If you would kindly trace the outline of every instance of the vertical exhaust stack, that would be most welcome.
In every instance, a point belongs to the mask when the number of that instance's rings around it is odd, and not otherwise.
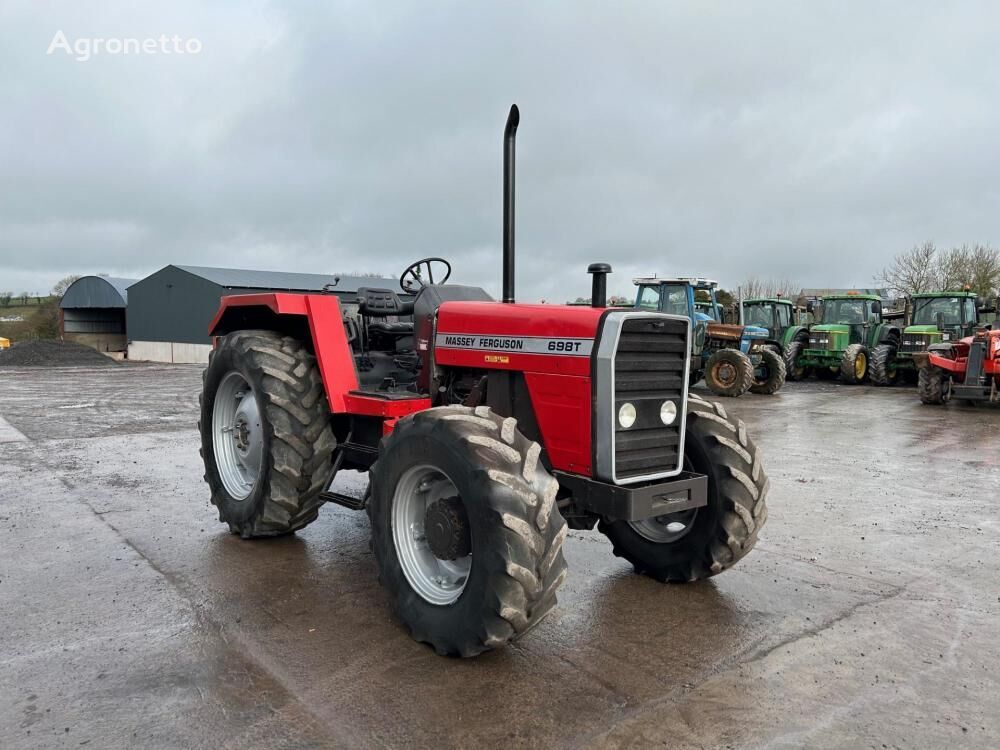
[[[503,220],[503,258],[502,301],[506,303],[515,303],[515,264],[514,243],[515,221],[515,142],[516,132],[519,122],[519,110],[515,103],[510,109],[504,132]]]

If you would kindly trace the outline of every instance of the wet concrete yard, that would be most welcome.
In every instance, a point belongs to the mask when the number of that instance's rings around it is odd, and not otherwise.
[[[328,505],[316,523],[292,538],[247,543],[229,535],[207,500],[195,428],[200,367],[133,365],[107,368],[0,370],[0,748],[236,747],[285,748],[421,746],[432,747],[1000,747],[1000,410],[923,407],[911,388],[880,389],[823,383],[790,384],[775,397],[749,396],[723,404],[744,418],[765,455],[771,482],[768,523],[754,552],[732,570],[700,584],[665,586],[635,575],[598,532],[571,532],[565,553],[571,570],[555,612],[513,647],[472,660],[447,660],[412,640],[392,618],[369,551],[366,516]],[[337,480],[343,492],[361,492],[359,476]]]

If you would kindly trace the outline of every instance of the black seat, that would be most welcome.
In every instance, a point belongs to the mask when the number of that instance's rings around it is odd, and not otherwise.
[[[362,287],[358,289],[357,295],[358,301],[358,309],[361,315],[368,317],[408,316],[413,314],[414,305],[412,301],[401,301],[396,293],[388,289]],[[411,325],[409,330],[413,330]]]

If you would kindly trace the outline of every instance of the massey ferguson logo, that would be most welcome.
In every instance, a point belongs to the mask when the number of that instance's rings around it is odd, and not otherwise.
[[[529,354],[539,354],[589,357],[592,351],[593,339],[537,337],[521,337],[499,336],[488,334],[438,333],[436,339],[437,348],[483,351],[496,351]]]

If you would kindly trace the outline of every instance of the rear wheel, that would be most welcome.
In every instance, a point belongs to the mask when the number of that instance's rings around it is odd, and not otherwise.
[[[887,343],[877,345],[872,353],[870,379],[875,386],[891,386],[897,381],[897,371],[894,365],[897,350],[895,345]]]
[[[791,341],[785,351],[784,355],[786,370],[786,379],[793,382],[802,380],[808,375],[808,367],[796,364],[805,346],[804,342],[800,341]]]
[[[432,645],[440,654],[470,656],[504,645],[536,625],[556,604],[556,590],[567,574],[561,549],[568,529],[554,502],[559,485],[539,462],[540,446],[522,435],[514,418],[504,418],[483,407],[471,408],[456,406],[429,409],[399,421],[391,434],[383,440],[378,461],[372,468],[368,510],[372,524],[372,546],[381,582],[390,592],[396,613],[416,640]]]
[[[841,362],[840,373],[844,382],[855,384],[863,383],[868,378],[870,359],[869,349],[861,344],[851,344],[846,348]]]
[[[951,390],[951,378],[945,371],[932,365],[920,368],[918,374],[918,390],[922,404],[941,405],[946,403],[950,400]]]
[[[720,349],[710,356],[707,363],[704,376],[706,384],[716,395],[727,397],[737,397],[748,391],[753,383],[754,373],[754,367],[748,356],[735,349]]]
[[[228,334],[211,353],[208,366],[203,373],[200,427],[205,476],[221,521],[245,538],[283,535],[301,528],[315,519],[323,502],[318,496],[331,481],[333,472],[332,455],[336,443],[329,423],[329,408],[314,356],[297,340],[271,331],[249,330]]]
[[[750,391],[757,394],[771,395],[777,392],[783,385],[786,379],[786,369],[785,362],[782,356],[771,348],[765,348],[761,354],[762,360],[761,365],[754,371],[754,379]]]
[[[741,420],[728,415],[721,405],[691,397],[688,403],[685,455],[686,468],[708,476],[708,504],[703,507],[636,522],[601,520],[599,528],[612,542],[615,555],[628,560],[639,571],[662,581],[693,581],[714,575],[732,566],[751,550],[767,517],[766,499],[768,480],[762,468],[760,455]]]

